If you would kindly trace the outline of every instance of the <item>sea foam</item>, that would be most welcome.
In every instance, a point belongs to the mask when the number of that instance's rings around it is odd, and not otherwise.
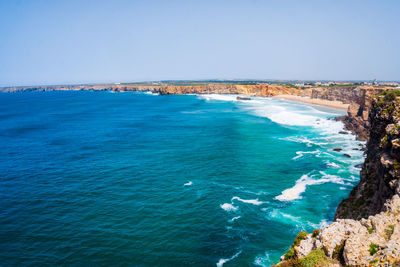
[[[239,198],[241,197],[234,196],[231,201],[233,202],[233,200],[237,200],[242,202],[251,204],[255,205],[259,205],[265,203],[261,201],[260,201],[257,199],[248,199],[250,200],[243,199]]]
[[[237,101],[237,95],[221,94],[205,94],[201,95],[198,95],[198,98],[207,100],[208,101],[212,100],[223,101]]]
[[[344,183],[343,179],[335,175],[325,174],[327,173],[321,172],[319,173],[323,176],[319,179],[312,179],[317,175],[310,175],[310,176],[306,174],[301,176],[301,178],[297,180],[295,185],[292,187],[283,191],[279,196],[275,197],[275,199],[282,201],[290,201],[298,199],[302,199],[301,194],[306,191],[306,187],[310,185],[316,185],[330,182],[340,184],[344,184]]]
[[[253,263],[258,266],[267,267],[267,266],[271,266],[271,263],[269,255],[266,251],[264,256],[257,256],[255,259]]]
[[[227,262],[232,260],[238,256],[240,254],[241,254],[242,251],[237,252],[236,254],[229,258],[222,258],[216,263],[217,267],[221,267]]]
[[[235,211],[239,208],[237,207],[236,207],[229,203],[223,203],[225,204],[221,204],[220,207],[226,211]]]
[[[317,154],[317,156],[321,154],[321,151],[319,150],[315,150],[317,151],[298,151],[296,152],[297,156],[296,156],[291,159],[295,160],[304,156],[304,154]]]
[[[192,181],[190,181],[186,183],[185,182],[184,186],[191,186],[193,184]]]
[[[236,220],[241,218],[241,216],[237,216],[235,217],[234,217],[230,220],[228,221],[230,222],[234,222]]]

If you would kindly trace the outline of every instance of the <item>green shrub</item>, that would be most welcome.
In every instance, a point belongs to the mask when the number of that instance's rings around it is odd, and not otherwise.
[[[374,232],[374,228],[372,227],[368,227],[368,231],[370,235],[371,234]]]
[[[377,105],[380,107],[384,106],[385,104],[391,102],[396,99],[397,96],[400,96],[400,91],[398,90],[387,90],[389,91],[384,91],[377,95],[377,97],[379,100],[377,101]]]
[[[292,245],[285,255],[284,254],[284,259],[287,260],[294,258],[294,253],[295,255],[294,248],[294,247],[299,245],[301,241],[301,240],[305,239],[308,234],[309,233],[304,232],[300,232],[296,237]]]
[[[287,263],[289,264],[286,266],[295,267],[303,267],[303,265],[300,259],[296,258],[294,258],[290,259]]]
[[[374,255],[378,250],[378,245],[374,243],[371,243],[370,245],[370,249],[368,250],[370,254],[370,255]]]
[[[320,266],[324,266],[328,265],[331,261],[325,254],[323,250],[322,249],[319,249],[311,251],[306,257],[305,257],[301,259],[301,266],[307,267]]]
[[[368,263],[373,264],[374,264],[378,262],[380,260],[376,259],[374,260],[373,260]]]
[[[390,102],[392,101],[396,98],[396,94],[392,92],[387,93],[384,97],[384,101],[386,102]]]
[[[386,96],[390,94],[396,96],[400,96],[400,90],[387,90],[383,91],[376,96]],[[393,96],[388,97],[390,98]]]
[[[293,245],[287,252],[284,256],[285,261],[286,260],[291,259],[294,255],[294,250]]]
[[[293,245],[294,246],[298,246],[302,240],[303,240],[307,237],[308,233],[306,232],[300,232],[296,237],[294,242]]]
[[[300,232],[296,237],[292,245],[285,255],[284,254],[284,259],[286,260],[293,259],[295,255],[294,247],[299,245],[301,241],[307,237],[308,233],[304,232]]]

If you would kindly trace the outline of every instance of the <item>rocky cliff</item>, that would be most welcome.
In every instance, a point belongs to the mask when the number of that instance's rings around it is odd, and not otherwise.
[[[221,94],[244,94],[252,96],[272,96],[280,94],[298,94],[302,92],[298,90],[290,87],[278,85],[261,84],[255,85],[247,85],[225,84],[210,84],[208,85],[182,86],[163,86],[155,87],[151,89],[152,92],[157,93],[164,95],[169,94],[208,94],[212,93]],[[147,89],[139,87],[134,89],[137,91],[142,91]],[[127,88],[128,90],[132,88]]]
[[[348,115],[337,118],[337,119],[343,121],[346,129],[351,131],[355,134],[359,140],[367,140],[370,126],[368,118],[368,114],[375,96],[383,91],[390,90],[393,88],[387,87],[355,86],[335,86],[333,87],[317,87],[312,89],[311,98],[324,99],[332,101],[340,101],[346,104],[349,104]]]
[[[282,261],[278,266],[400,266],[400,91],[385,91],[371,101],[371,107],[369,114],[370,135],[367,145],[367,156],[361,172],[360,182],[351,192],[348,199],[343,200],[338,207],[335,216],[335,222],[325,228],[316,230],[311,234],[301,232],[298,236],[288,252],[282,257]]]
[[[400,178],[400,110],[399,97],[396,97],[396,91],[389,91],[381,94],[376,100],[372,102],[372,107],[369,113],[369,121],[370,127],[369,132],[370,138],[367,144],[367,156],[360,175],[360,183],[352,191],[348,199],[341,202],[336,212],[335,218],[345,218],[358,219],[379,213],[382,209],[386,201],[396,194],[400,194],[399,176]]]
[[[310,96],[311,92],[310,90],[303,90],[288,86],[271,84],[256,84],[248,85],[224,83],[212,84],[213,83],[205,85],[186,85],[182,86],[176,85],[114,85],[85,85],[55,86],[25,87],[10,87],[2,88],[2,90],[6,92],[25,91],[52,91],[75,90],[88,90],[101,91],[105,90],[117,92],[132,91],[148,91],[162,95],[175,94],[208,94],[212,93],[221,94],[244,94],[252,96],[272,96],[285,94],[294,95]]]

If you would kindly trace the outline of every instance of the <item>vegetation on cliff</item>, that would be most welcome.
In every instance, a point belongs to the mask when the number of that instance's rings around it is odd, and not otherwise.
[[[400,97],[400,91],[394,90],[390,91],[385,91],[378,95],[373,103],[369,118],[371,127],[370,132],[370,140],[367,145],[367,156],[360,175],[360,183],[351,192],[349,198],[342,201],[339,206],[336,213],[335,218],[342,218],[359,219],[374,215],[380,212],[387,199],[389,199],[395,194],[398,189],[399,183],[399,171],[397,167],[400,161]]]

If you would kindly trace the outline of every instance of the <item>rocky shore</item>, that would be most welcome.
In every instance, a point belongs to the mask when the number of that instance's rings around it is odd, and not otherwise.
[[[361,95],[366,100],[364,105],[360,105],[361,101],[355,104],[361,112],[356,113],[358,118],[366,115],[362,112],[368,112],[368,119],[365,123],[368,141],[367,146],[367,157],[362,167],[360,183],[353,189],[348,198],[342,201],[338,207],[335,216],[335,222],[321,229],[317,229],[310,233],[300,232],[289,251],[283,256],[278,266],[400,266],[400,91],[384,91],[375,97],[368,91]],[[348,116],[354,116],[354,112]]]

